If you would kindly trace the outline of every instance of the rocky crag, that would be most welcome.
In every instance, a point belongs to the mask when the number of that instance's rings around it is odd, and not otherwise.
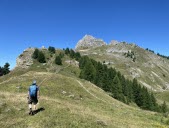
[[[106,44],[102,39],[98,39],[90,35],[86,35],[80,40],[79,40],[75,48],[76,49],[85,49],[98,47],[106,45]]]

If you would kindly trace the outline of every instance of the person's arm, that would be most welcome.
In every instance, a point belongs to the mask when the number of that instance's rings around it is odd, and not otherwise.
[[[28,89],[28,94],[27,98],[30,98],[29,90]]]
[[[38,100],[40,98],[40,94],[38,89],[37,94]]]
[[[37,86],[37,97],[39,100],[40,97],[39,86]]]

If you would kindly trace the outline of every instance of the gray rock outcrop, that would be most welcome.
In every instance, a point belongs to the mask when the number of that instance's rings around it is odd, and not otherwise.
[[[107,44],[101,39],[98,39],[90,35],[86,35],[80,40],[79,40],[75,48],[76,49],[85,49],[99,47]]]
[[[119,42],[115,40],[112,40],[109,45],[117,45]]]
[[[24,50],[22,54],[20,54],[18,58],[16,60],[16,67],[25,68],[27,68],[33,64],[33,62],[32,55],[35,49],[33,48],[29,48],[25,50]]]

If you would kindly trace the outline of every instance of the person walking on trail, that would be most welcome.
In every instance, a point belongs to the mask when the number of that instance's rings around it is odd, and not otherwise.
[[[37,86],[35,79],[32,84],[32,86],[31,84],[28,90],[28,97],[29,111],[29,115],[33,115],[34,113],[35,110],[36,112],[36,106],[38,102],[39,96],[39,89],[38,84]],[[34,106],[34,111],[32,108],[32,103]]]

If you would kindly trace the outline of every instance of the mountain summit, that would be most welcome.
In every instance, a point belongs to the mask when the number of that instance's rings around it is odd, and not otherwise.
[[[76,49],[84,49],[93,48],[105,45],[107,44],[101,39],[98,39],[90,35],[86,35],[80,40],[79,40],[75,48]]]

